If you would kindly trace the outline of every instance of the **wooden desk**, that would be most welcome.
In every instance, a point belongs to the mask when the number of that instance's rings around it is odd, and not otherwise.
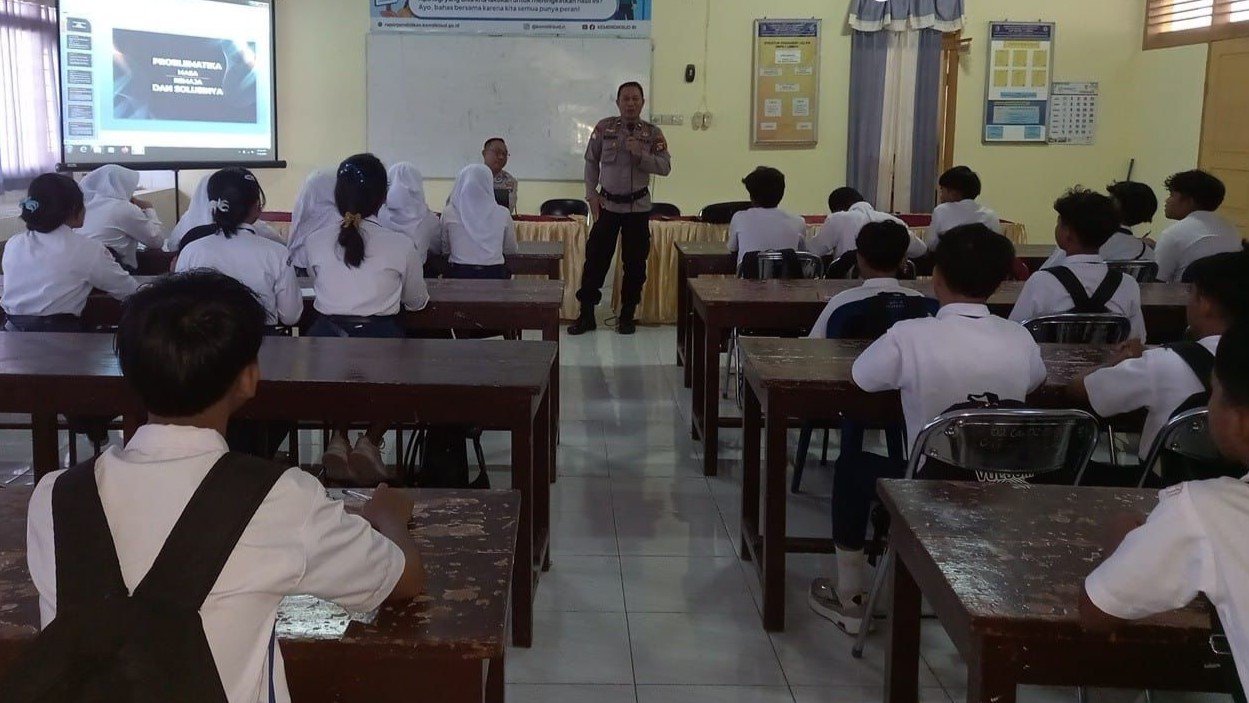
[[[287,598],[279,608],[277,628],[293,701],[369,701],[407,703],[417,701],[502,702],[508,602],[520,499],[514,491],[423,491],[412,491],[417,502],[413,534],[420,543],[427,577],[426,595],[411,605],[381,607],[372,623],[358,621],[334,605],[309,597]],[[38,600],[25,563],[26,510],[31,488],[0,489],[0,592],[5,593],[5,607],[0,613],[0,676],[40,630]]]
[[[967,703],[1014,703],[1019,684],[1134,688],[1227,692],[1209,646],[1209,619],[1203,608],[1194,607],[1120,625],[1112,634],[1089,633],[1082,628],[1077,610],[1084,578],[1115,545],[1111,520],[1124,513],[1143,516],[1157,503],[1157,491],[1043,486],[1017,487],[987,484],[927,481],[882,481],[878,491],[891,516],[890,545],[895,551],[894,600],[885,683],[885,700],[889,703],[916,703],[918,691],[921,595],[929,602],[968,666]]]
[[[744,557],[754,559],[763,585],[763,620],[766,631],[784,630],[785,561],[787,552],[832,552],[832,539],[791,538],[786,535],[786,514],[788,451],[788,430],[793,421],[829,421],[847,418],[875,424],[904,422],[898,392],[868,394],[853,384],[850,367],[870,342],[863,341],[757,338],[740,339],[746,383],[743,446],[744,467],[741,536]],[[1027,398],[1030,406],[1064,408],[1073,406],[1064,389],[1074,378],[1105,363],[1111,353],[1110,347],[1041,344],[1049,376],[1043,385]],[[760,429],[766,423],[766,463],[760,479]],[[764,523],[760,524],[760,485],[765,504]]]
[[[563,242],[555,241],[518,241],[519,253],[505,257],[506,265],[513,274],[519,276],[541,276],[553,281],[560,281],[562,277],[562,266],[565,246]],[[442,275],[448,268],[447,256],[443,255],[430,256],[426,264],[426,276],[431,279]]]
[[[1027,265],[1030,271],[1034,273],[1041,269],[1045,262],[1051,256],[1055,249],[1055,244],[1016,244],[1016,251],[1017,257],[1023,260]]]
[[[718,456],[720,345],[734,327],[792,331],[795,335],[806,333],[833,294],[858,286],[862,282],[836,280],[748,281],[729,277],[703,277],[689,281],[694,320],[691,357],[693,394],[693,434],[703,440],[705,475],[715,475]],[[1186,327],[1187,286],[1172,284],[1145,284],[1141,286],[1143,310],[1151,341],[1173,341],[1181,338]],[[1024,283],[1007,281],[989,301],[989,307],[995,315],[1008,316]],[[932,295],[931,280],[903,282],[907,286]],[[735,421],[724,426],[737,426]]]
[[[517,645],[528,647],[532,639],[532,594],[539,572],[549,566],[550,520],[549,477],[553,474],[554,398],[550,384],[557,349],[549,342],[296,338],[266,337],[260,352],[262,378],[256,398],[240,411],[237,417],[261,420],[347,422],[414,422],[470,425],[512,433],[512,487],[522,495],[514,597],[514,635]],[[38,476],[59,467],[56,427],[57,414],[123,416],[128,429],[137,428],[147,416],[121,374],[109,334],[8,333],[0,335],[0,412],[31,414],[34,468]]]

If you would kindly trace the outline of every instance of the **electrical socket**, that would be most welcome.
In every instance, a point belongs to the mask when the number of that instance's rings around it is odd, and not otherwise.
[[[651,119],[653,124],[661,126],[680,126],[684,125],[685,121],[684,115],[678,114],[654,114]]]

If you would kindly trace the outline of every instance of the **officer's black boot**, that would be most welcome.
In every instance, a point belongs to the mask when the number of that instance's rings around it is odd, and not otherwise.
[[[625,305],[622,309],[617,322],[617,330],[620,335],[633,335],[636,331],[636,324],[634,318],[635,310],[635,306],[629,305]]]
[[[593,307],[582,303],[579,318],[568,328],[568,334],[572,336],[578,336],[596,330],[597,326]]]

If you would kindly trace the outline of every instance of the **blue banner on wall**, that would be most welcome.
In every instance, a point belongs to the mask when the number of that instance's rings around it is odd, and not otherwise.
[[[372,31],[406,31],[430,33],[542,36],[650,37],[653,0],[370,0]]]

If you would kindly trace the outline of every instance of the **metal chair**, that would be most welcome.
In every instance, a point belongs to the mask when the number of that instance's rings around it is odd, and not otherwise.
[[[1095,344],[1115,344],[1125,341],[1131,333],[1131,324],[1129,319],[1120,315],[1104,313],[1067,313],[1038,317],[1023,322],[1023,326],[1029,331],[1038,343]]]
[[[570,199],[554,199],[543,202],[540,208],[540,215],[548,217],[575,217],[577,216],[588,217],[590,213],[589,205],[584,200]]]
[[[851,251],[836,259],[827,256],[822,259],[825,265],[825,278],[832,280],[856,280],[860,278],[860,273],[857,267],[857,252]],[[897,272],[897,279],[902,280],[915,280],[917,276],[917,268],[915,262],[907,258]]]
[[[979,482],[1023,483],[1034,477],[1062,472],[1074,472],[1077,486],[1096,447],[1099,431],[1098,421],[1089,413],[1078,410],[1049,410],[990,408],[977,408],[946,412],[928,423],[917,436],[904,478],[913,479],[923,459],[932,459],[966,471]],[[855,658],[861,658],[865,647],[870,621],[892,566],[894,557],[893,550],[887,548],[878,568],[865,608],[866,619],[856,638],[852,653]]]
[[[1219,463],[1222,458],[1210,435],[1208,408],[1197,408],[1180,414],[1171,419],[1159,432],[1152,443],[1143,466],[1143,471],[1137,487],[1143,487],[1148,475],[1157,469],[1165,452],[1169,452],[1197,462],[1208,463]]]
[[[1155,261],[1136,260],[1129,261],[1106,261],[1109,270],[1118,271],[1133,278],[1139,283],[1155,282],[1157,278],[1158,266]]]
[[[652,206],[651,217],[670,218],[678,218],[683,215],[679,207],[671,203],[654,203]]]
[[[747,201],[732,201],[710,204],[703,208],[700,213],[700,219],[704,222],[711,224],[729,224],[736,213],[751,208],[751,203]]]

